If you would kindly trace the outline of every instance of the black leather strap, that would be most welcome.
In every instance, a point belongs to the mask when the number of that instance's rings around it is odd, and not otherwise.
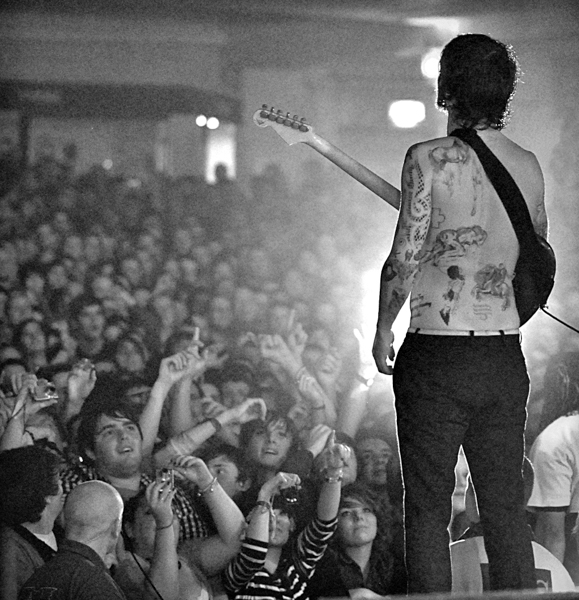
[[[455,129],[450,135],[459,138],[470,146],[476,153],[488,178],[491,182],[504,205],[511,222],[520,245],[525,246],[536,243],[535,234],[533,225],[527,205],[517,184],[504,166],[486,145],[473,129]],[[521,251],[521,257],[526,255]]]

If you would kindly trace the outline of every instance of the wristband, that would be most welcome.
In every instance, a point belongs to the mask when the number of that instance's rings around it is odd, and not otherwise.
[[[172,527],[172,526],[174,522],[174,516],[172,520],[168,525],[160,527],[156,527],[156,531],[160,531]]]
[[[312,409],[312,410],[317,411],[325,410],[325,405],[320,405],[322,406],[314,406]]]
[[[215,418],[210,418],[209,421],[214,427],[216,431],[215,430],[216,433],[221,430],[222,426],[221,422],[217,421],[219,420]]]

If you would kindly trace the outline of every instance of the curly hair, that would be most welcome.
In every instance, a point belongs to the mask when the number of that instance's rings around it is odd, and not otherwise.
[[[512,47],[483,34],[464,34],[458,36],[449,42],[442,51],[438,81],[437,106],[446,110],[452,110],[458,120],[468,129],[480,124],[500,130],[505,127],[510,116],[510,106],[520,74],[518,62]]]
[[[59,485],[58,481],[61,459],[57,454],[45,448],[33,445],[8,450],[0,453],[0,520],[10,526],[38,522],[46,505],[46,497],[59,494]]]

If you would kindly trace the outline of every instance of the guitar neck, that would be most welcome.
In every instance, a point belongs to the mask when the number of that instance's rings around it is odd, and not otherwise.
[[[311,136],[305,143],[324,156],[371,191],[384,200],[393,207],[398,210],[400,206],[400,194],[399,190],[335,146],[323,138],[312,132]]]

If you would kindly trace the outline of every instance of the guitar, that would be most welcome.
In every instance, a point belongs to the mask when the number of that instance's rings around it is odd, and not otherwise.
[[[254,113],[253,120],[256,125],[263,128],[270,127],[290,146],[299,143],[305,143],[324,156],[393,207],[398,210],[400,205],[400,192],[396,188],[336,147],[316,134],[311,126],[303,118],[271,108],[264,104],[261,108]]]

